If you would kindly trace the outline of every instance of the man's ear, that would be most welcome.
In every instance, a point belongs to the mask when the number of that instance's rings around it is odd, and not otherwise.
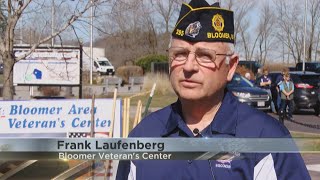
[[[231,81],[236,70],[238,64],[239,58],[238,54],[233,54],[230,58],[229,56],[230,60],[229,67],[229,71],[227,77],[227,81]]]

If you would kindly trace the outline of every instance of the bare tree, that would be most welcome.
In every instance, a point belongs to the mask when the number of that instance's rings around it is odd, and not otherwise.
[[[318,31],[320,30],[319,25],[320,27],[320,0],[309,0],[309,9],[310,21],[308,24],[308,26],[309,32],[307,33],[309,36],[307,48],[307,58],[306,56],[307,61],[311,61],[312,57],[312,53],[317,54],[317,49],[316,49],[313,48],[316,41],[318,43],[319,38],[318,37],[316,33],[317,29]],[[317,44],[316,47],[317,48]]]
[[[265,2],[260,10],[260,15],[258,29],[258,33],[257,39],[258,37],[259,55],[259,61],[263,64],[265,64],[268,54],[269,51],[271,47],[272,41],[273,39],[271,35],[274,33],[274,26],[276,18],[275,17],[270,4]],[[256,43],[255,41],[254,45]]]
[[[318,31],[316,41],[315,51],[314,56],[314,60],[317,61],[318,54],[320,54],[319,43],[320,45],[320,29],[318,29]]]
[[[15,57],[13,50],[14,50],[14,43],[15,35],[14,31],[16,27],[18,22],[28,8],[30,12],[33,9],[40,9],[45,6],[46,1],[36,0],[1,0],[0,3],[6,2],[6,8],[1,19],[5,16],[6,21],[6,25],[4,34],[0,36],[0,53],[3,59],[4,65],[4,74],[3,97],[5,100],[9,100],[13,99],[13,93],[14,95],[13,86],[13,69],[14,63],[26,57],[32,53],[39,45],[48,41],[54,37],[58,36],[75,22],[79,20],[90,7],[106,2],[101,0],[94,1],[92,5],[89,0],[84,3],[82,1],[74,2],[72,14],[67,17],[63,24],[56,29],[54,33],[43,37],[41,35],[36,42],[35,41],[32,45],[29,52],[24,55],[20,57]],[[44,26],[41,30],[45,30]]]
[[[252,60],[252,50],[255,48],[252,42],[253,41],[255,41],[256,37],[252,41],[252,35],[250,31],[250,26],[252,26],[252,23],[251,23],[249,18],[250,14],[249,14],[255,6],[255,2],[250,0],[236,1],[230,0],[226,0],[225,3],[226,8],[230,9],[234,11],[235,33],[235,37],[237,46],[241,48],[242,47],[244,51],[244,55],[246,60]]]
[[[165,34],[169,34],[170,32],[169,30],[170,26],[170,22],[172,18],[175,14],[175,12],[178,12],[179,8],[178,10],[179,5],[184,1],[180,0],[170,0],[154,1],[150,0],[151,4],[153,5],[155,9],[160,15],[163,18],[165,26]]]
[[[148,0],[117,0],[114,4],[108,18],[105,18],[101,24],[105,25],[103,28],[106,33],[99,41],[99,44],[103,44],[110,59],[116,59],[115,65],[122,65],[129,61],[131,62],[140,57],[149,54],[155,54],[160,52],[164,52],[164,48],[166,48],[164,41],[168,42],[169,36],[165,36],[161,33],[165,31],[165,28],[163,24],[159,27],[159,18],[162,21],[161,17],[155,9],[155,4],[153,4]],[[170,28],[170,22],[168,22]]]
[[[303,19],[301,5],[294,1],[290,1],[286,0],[278,1],[274,0],[275,7],[276,11],[274,11],[279,13],[276,15],[278,31],[277,38],[286,45],[289,50],[290,55],[294,58],[295,62],[300,62],[302,58],[303,50]]]

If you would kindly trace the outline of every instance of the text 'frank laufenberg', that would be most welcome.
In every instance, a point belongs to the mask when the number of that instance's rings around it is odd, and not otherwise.
[[[93,145],[93,143],[88,141],[89,140],[85,140],[81,142],[69,142],[71,141],[66,142],[62,140],[58,140],[57,146],[58,150],[152,150],[163,151],[164,149],[164,143],[162,142],[142,142],[138,140],[134,142],[124,142],[121,140],[116,141],[118,142],[103,142],[100,140],[96,140]]]

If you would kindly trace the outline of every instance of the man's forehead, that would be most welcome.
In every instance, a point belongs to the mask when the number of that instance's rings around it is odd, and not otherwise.
[[[199,48],[216,49],[226,49],[228,48],[228,44],[223,42],[190,42],[180,39],[173,38],[172,41],[171,46],[175,46],[189,48]]]

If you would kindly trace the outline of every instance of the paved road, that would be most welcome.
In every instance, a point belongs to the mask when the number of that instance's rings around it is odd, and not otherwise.
[[[320,117],[318,116],[313,115],[313,111],[311,111],[305,110],[293,115],[294,119],[297,122],[293,122],[285,121],[285,126],[291,131],[299,132],[316,134],[320,134]],[[303,153],[302,156],[306,164],[307,168],[308,169],[312,179],[315,180],[319,180],[320,178],[320,153],[316,153],[312,154],[308,153]],[[278,117],[277,115],[270,113],[270,115],[276,118]],[[316,128],[318,127],[319,129]]]
[[[309,133],[313,133],[320,134],[320,117],[314,115],[313,111],[307,110],[305,110],[293,115],[294,119],[295,122],[293,122],[285,121],[285,126],[291,131],[296,131]],[[272,116],[276,118],[279,118],[277,117],[279,116],[272,113],[268,113]],[[314,128],[309,127],[305,127],[309,125],[313,127]],[[315,127],[318,126],[318,129]]]

